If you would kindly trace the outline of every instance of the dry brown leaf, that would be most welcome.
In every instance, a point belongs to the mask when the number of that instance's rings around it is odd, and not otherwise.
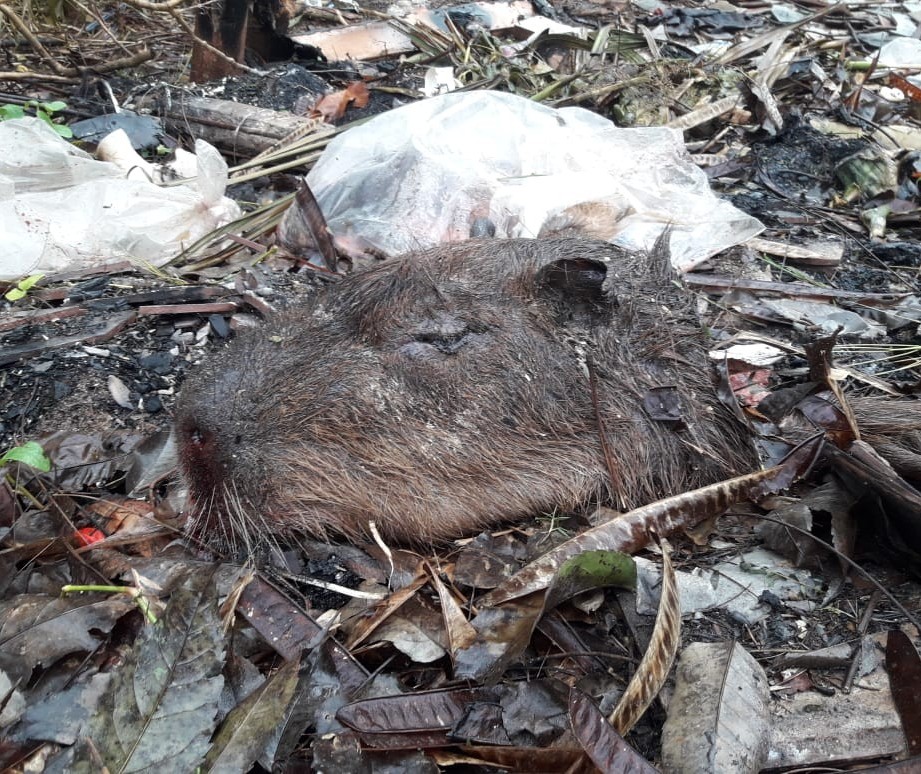
[[[369,618],[359,621],[355,626],[346,644],[347,650],[352,650],[366,639],[396,611],[405,603],[415,595],[418,591],[429,579],[421,573],[416,579],[402,588],[394,592],[377,604],[373,613]]]
[[[664,683],[673,664],[680,638],[681,618],[679,593],[674,569],[670,559],[667,543],[662,541],[662,588],[658,612],[649,644],[636,671],[611,716],[610,722],[620,734],[626,734],[635,724],[658,693]]]
[[[329,123],[333,123],[337,120],[343,118],[350,104],[354,103],[355,107],[362,108],[368,104],[370,93],[365,83],[361,81],[350,82],[346,89],[322,96],[311,112],[310,118],[321,117]]]
[[[574,687],[570,692],[569,708],[570,720],[574,733],[593,762],[602,772],[617,772],[621,774],[653,774],[657,770],[635,751],[607,721],[590,697]]]
[[[458,649],[469,647],[476,639],[476,631],[467,619],[454,597],[433,568],[427,562],[426,565],[433,585],[438,593],[452,658]]]

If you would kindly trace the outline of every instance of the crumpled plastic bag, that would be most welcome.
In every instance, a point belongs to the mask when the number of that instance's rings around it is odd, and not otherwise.
[[[128,258],[159,266],[197,239],[241,214],[237,204],[223,196],[227,180],[227,163],[213,147],[202,141],[196,141],[198,177],[178,186],[160,187],[146,180],[126,179],[125,173],[112,163],[98,161],[58,136],[46,123],[33,117],[0,122],[0,231],[4,236],[4,248],[0,256],[0,279],[9,280],[36,273],[49,273],[86,268]]]
[[[532,237],[562,234],[601,237],[629,250],[650,249],[666,228],[671,228],[669,245],[674,266],[684,272],[709,257],[762,231],[762,223],[712,194],[705,174],[691,162],[679,131],[663,127],[624,129],[583,108],[553,109],[514,95],[491,91],[446,94],[389,111],[333,139],[306,179],[336,237],[359,237],[387,255],[468,238],[474,222],[487,217],[496,228],[496,237]],[[284,245],[288,228],[295,230],[296,213],[289,210],[278,231]]]

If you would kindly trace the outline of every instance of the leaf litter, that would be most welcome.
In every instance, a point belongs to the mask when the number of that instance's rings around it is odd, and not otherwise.
[[[39,435],[55,470],[53,479],[13,463],[0,491],[5,541],[1,558],[0,663],[4,673],[3,766],[24,759],[42,745],[58,767],[122,770],[237,770],[303,762],[334,771],[458,764],[563,772],[592,764],[604,771],[649,770],[647,758],[671,770],[690,770],[668,724],[688,715],[708,722],[711,734],[690,733],[690,755],[758,756],[759,767],[917,754],[917,629],[882,595],[873,595],[841,557],[876,560],[873,570],[917,613],[918,490],[874,451],[886,435],[855,422],[838,383],[845,378],[897,392],[916,392],[917,259],[917,88],[905,39],[888,31],[915,22],[910,8],[745,9],[629,6],[633,30],[598,5],[560,2],[556,27],[538,17],[512,24],[512,34],[451,19],[443,29],[387,18],[416,53],[402,63],[349,65],[346,79],[299,106],[339,124],[380,108],[383,95],[420,93],[429,62],[438,59],[465,88],[500,87],[559,105],[587,104],[625,124],[676,126],[716,187],[768,225],[768,236],[735,252],[742,261],[688,277],[708,315],[731,317],[740,344],[774,336],[782,352],[742,410],[768,448],[780,426],[806,418],[828,436],[832,471],[818,489],[786,481],[761,532],[768,543],[837,587],[823,609],[807,614],[790,600],[759,594],[769,617],[743,626],[723,609],[703,609],[684,623],[682,663],[705,641],[717,639],[700,705],[679,712],[687,687],[679,667],[673,696],[666,689],[624,742],[606,719],[649,659],[662,662],[648,699],[657,692],[678,642],[620,621],[613,591],[592,613],[568,600],[615,579],[590,565],[589,547],[612,559],[701,518],[703,547],[677,546],[679,566],[713,565],[753,548],[756,511],[742,499],[728,517],[689,498],[656,523],[635,515],[637,539],[623,545],[597,526],[565,542],[559,529],[580,525],[568,515],[463,542],[423,562],[408,553],[299,544],[273,558],[274,571],[211,573],[188,552],[154,454],[137,453],[194,357],[174,355],[219,337],[226,307],[209,306],[208,285],[179,291],[123,267],[95,278],[46,277],[33,282],[16,308],[35,307],[32,317],[3,317],[3,452]],[[240,238],[203,258],[192,248],[179,260],[223,278],[235,261],[265,255],[282,207],[269,206],[232,226]],[[236,287],[219,291],[237,310],[257,308],[279,287],[295,295],[313,287],[292,273],[297,261],[283,255],[242,273]],[[823,694],[830,717],[850,714],[845,745],[796,745],[794,728]],[[276,164],[309,165],[330,134],[328,127],[275,149],[240,171],[265,178]],[[802,658],[837,644],[862,676],[851,690],[841,671],[770,664],[779,651]],[[64,585],[106,585],[116,582],[156,600],[157,621],[148,623],[127,593],[59,596]],[[415,630],[440,645],[442,654],[429,662],[396,645],[396,633]],[[776,746],[764,751],[764,712],[749,709],[770,682]],[[745,380],[753,366],[723,341],[728,384]],[[86,61],[109,59],[109,45],[78,34]],[[758,398],[805,384],[781,411]],[[136,315],[112,309],[143,306],[156,322],[143,332]],[[889,639],[851,636],[858,617]],[[74,544],[75,529],[100,530],[102,543]],[[885,650],[892,693],[878,664],[857,657]],[[125,30],[148,24],[128,2]],[[815,352],[807,344],[822,332],[840,336]],[[862,684],[886,700],[870,714]],[[93,297],[109,303],[109,321],[86,302]],[[338,18],[357,23],[360,13],[344,8]],[[56,78],[77,78],[63,66],[53,68]],[[746,719],[734,737],[725,721]],[[130,431],[109,437],[110,422]],[[660,748],[663,707],[669,718]],[[58,319],[39,308],[57,304]],[[783,686],[805,687],[781,698]]]

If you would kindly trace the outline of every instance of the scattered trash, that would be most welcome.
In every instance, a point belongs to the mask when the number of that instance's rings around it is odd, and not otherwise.
[[[160,187],[143,180],[127,179],[116,166],[96,160],[61,138],[45,123],[37,119],[23,118],[0,123],[0,230],[5,236],[4,252],[0,259],[0,279],[14,279],[37,272],[50,273],[83,268],[125,258],[144,264],[161,265],[196,239],[239,215],[238,205],[223,196],[227,175],[226,163],[216,151],[203,141],[196,141],[199,176],[194,181],[171,187]]]
[[[411,32],[415,24],[439,30],[447,30],[446,23],[455,19],[466,19],[468,23],[480,25],[486,29],[512,27],[520,18],[533,15],[534,9],[528,0],[512,0],[508,2],[474,2],[430,10],[422,5],[413,6],[412,10],[391,22],[372,22],[329,29],[291,36],[296,45],[312,46],[320,50],[329,60],[369,60],[408,52],[415,49]]]
[[[127,134],[134,149],[138,151],[147,150],[153,152],[166,141],[165,131],[159,121],[150,116],[140,115],[126,111],[98,116],[70,124],[75,139],[95,146],[106,137],[117,130],[121,130]]]

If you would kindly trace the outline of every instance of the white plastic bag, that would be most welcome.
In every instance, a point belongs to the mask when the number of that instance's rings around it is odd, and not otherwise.
[[[160,187],[143,179],[125,179],[125,173],[110,163],[98,161],[59,137],[48,125],[38,119],[26,118],[0,122],[0,233],[4,233],[4,249],[0,256],[0,279],[13,279],[38,272],[47,273],[84,268],[127,258],[158,265],[166,262],[184,247],[216,227],[240,215],[238,205],[223,196],[227,178],[227,165],[214,147],[197,140],[198,178],[180,186]]]
[[[489,218],[496,227],[496,237],[533,237],[556,233],[577,233],[603,238],[630,250],[649,249],[667,226],[672,228],[670,245],[673,264],[683,272],[712,255],[761,232],[762,223],[713,195],[704,173],[689,160],[680,132],[667,128],[622,129],[594,113],[580,108],[553,109],[514,95],[490,91],[446,94],[392,110],[340,135],[331,142],[307,178],[334,235],[361,237],[390,256],[442,242],[466,239],[477,218]],[[279,232],[284,243],[285,222]]]

